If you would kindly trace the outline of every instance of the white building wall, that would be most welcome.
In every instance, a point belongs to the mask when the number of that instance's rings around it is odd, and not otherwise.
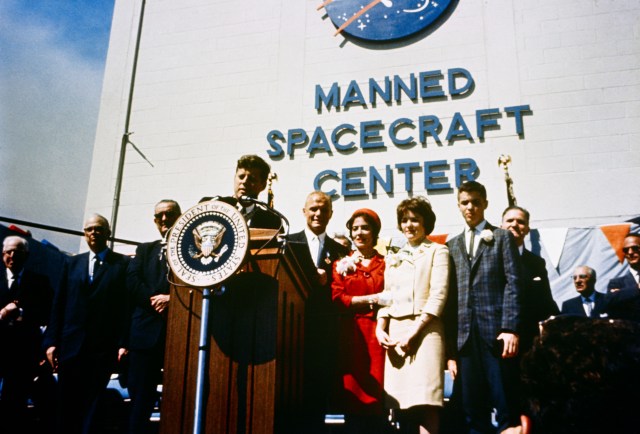
[[[382,171],[386,164],[472,158],[480,167],[479,181],[488,187],[490,205],[486,217],[495,224],[507,203],[503,173],[496,161],[501,154],[510,154],[513,160],[510,170],[518,203],[532,211],[532,227],[575,227],[620,222],[639,214],[640,193],[636,182],[640,165],[640,5],[637,1],[461,0],[449,18],[429,34],[382,46],[332,36],[335,28],[316,8],[320,0],[248,0],[244,2],[208,0],[156,0],[147,2],[131,118],[131,139],[154,164],[153,168],[128,147],[116,236],[143,242],[157,237],[152,220],[152,207],[160,198],[175,198],[185,210],[204,196],[231,194],[236,158],[247,153],[257,154],[269,161],[279,178],[273,185],[276,208],[289,217],[293,232],[303,228],[301,208],[315,176],[322,170],[371,165]],[[111,215],[121,137],[123,133],[140,1],[118,0],[116,4],[86,211]],[[411,73],[464,68],[472,74],[477,87],[467,98],[395,103],[317,112],[314,108],[315,85],[320,83],[326,91],[335,81],[344,88],[354,79],[366,94],[368,79],[398,75],[407,81]],[[382,135],[388,148],[383,152],[317,153],[311,158],[300,148],[291,159],[268,160],[266,135],[271,130],[305,129],[310,136],[318,125],[329,134],[338,124],[377,120],[386,124]],[[461,112],[475,140],[438,144],[432,139],[408,149],[397,149],[388,138],[388,127],[395,119],[435,115],[444,123],[443,139],[455,112]],[[405,196],[403,176],[395,171],[394,194],[336,200],[329,233],[344,231],[344,223],[355,209],[367,206],[379,212],[383,221],[383,236],[395,235],[395,206]],[[501,114],[499,130],[487,131],[483,142],[476,138],[475,110],[529,104],[533,113],[524,117],[524,135],[517,137],[514,119]],[[462,227],[454,190],[428,195],[439,218],[434,233],[457,233]],[[424,194],[421,172],[414,175],[414,194]],[[337,184],[326,183],[325,188],[340,188]],[[448,182],[455,184],[451,169]]]

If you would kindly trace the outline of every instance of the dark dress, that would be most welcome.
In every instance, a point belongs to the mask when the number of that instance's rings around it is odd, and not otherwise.
[[[341,402],[346,414],[359,415],[381,415],[383,411],[383,382],[385,351],[379,344],[375,336],[377,310],[365,305],[351,308],[352,297],[379,293],[383,290],[385,262],[379,253],[371,259],[369,266],[364,267],[360,261],[356,265],[356,270],[342,275],[335,269],[339,261],[335,262],[333,268],[332,299],[339,306],[341,313],[340,319],[339,352],[339,374],[342,380]]]

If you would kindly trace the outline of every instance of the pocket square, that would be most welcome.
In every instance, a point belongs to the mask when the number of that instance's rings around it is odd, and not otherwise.
[[[537,276],[533,278],[533,281],[541,281],[541,277]]]

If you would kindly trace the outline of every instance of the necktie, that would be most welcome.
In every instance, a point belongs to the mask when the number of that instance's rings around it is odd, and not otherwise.
[[[99,268],[101,264],[100,258],[96,255],[94,258],[92,274],[91,275],[91,283],[94,280]]]
[[[319,245],[319,240],[317,236],[313,236],[309,241],[309,246],[310,254],[317,268],[318,262],[318,260],[320,252]]]
[[[8,283],[9,295],[11,298],[15,298],[17,290],[18,290],[18,279],[16,275],[14,275],[10,281]]]
[[[593,302],[589,299],[585,299],[584,303],[583,304],[587,317],[591,317],[591,315],[593,308]]]
[[[470,261],[474,256],[474,252],[475,232],[475,228],[470,228],[470,235],[469,251],[468,253]]]
[[[322,256],[322,252],[323,248],[322,244],[319,238],[318,237],[317,244],[317,248],[316,265],[317,267],[321,267]]]

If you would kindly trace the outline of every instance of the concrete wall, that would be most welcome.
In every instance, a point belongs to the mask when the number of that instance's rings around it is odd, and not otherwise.
[[[175,198],[186,209],[205,195],[230,194],[235,163],[240,154],[255,153],[268,160],[279,179],[274,184],[275,206],[288,217],[295,232],[304,226],[300,209],[316,175],[323,170],[373,166],[382,172],[387,164],[394,170],[394,193],[336,199],[329,233],[344,231],[344,223],[355,208],[367,206],[381,213],[385,236],[395,235],[395,205],[406,196],[404,175],[392,168],[399,163],[471,158],[480,166],[478,180],[487,186],[490,203],[487,218],[495,224],[507,203],[503,173],[496,161],[501,154],[512,155],[510,170],[519,204],[531,209],[533,227],[574,227],[619,222],[639,214],[640,192],[636,184],[640,165],[640,5],[635,1],[465,0],[458,3],[449,18],[428,33],[387,45],[357,42],[334,34],[335,27],[316,7],[321,1],[248,0],[244,2],[209,0],[153,0],[146,5],[130,129],[131,139],[154,164],[153,168],[130,148],[127,153],[117,231],[117,237],[144,241],[156,238],[151,208],[160,198]],[[116,3],[86,210],[111,215],[120,143],[123,132],[140,3],[120,0]],[[395,102],[318,111],[313,107],[317,83],[327,90],[336,81],[344,90],[353,80],[366,92],[370,77],[380,81],[386,76],[408,80],[412,73],[463,68],[475,79],[475,89],[467,97]],[[268,132],[302,128],[311,136],[318,125],[329,135],[336,125],[381,120],[385,128],[380,132],[386,148],[370,152],[318,152],[311,156],[300,147],[292,158],[268,159]],[[460,113],[475,139],[438,143],[432,138],[408,148],[399,148],[390,141],[388,128],[395,119],[435,115],[443,122],[442,140],[455,113]],[[453,188],[429,194],[438,218],[435,233],[457,233],[462,225]],[[484,140],[477,139],[475,114],[477,109],[500,108],[500,130],[486,130]],[[506,116],[503,108],[529,104],[532,114],[523,117],[524,134],[517,136],[514,118]],[[424,194],[423,172],[415,172],[413,194]],[[398,135],[404,137],[417,132],[404,128]],[[448,181],[454,187],[453,170],[448,170]],[[339,184],[327,182],[325,189],[339,188]]]

